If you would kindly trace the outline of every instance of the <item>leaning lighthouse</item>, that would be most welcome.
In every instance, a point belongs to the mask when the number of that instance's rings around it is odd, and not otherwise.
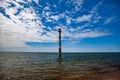
[[[61,51],[62,53],[61,44],[61,31],[62,33],[61,28],[59,28],[58,31],[59,40],[58,45],[59,43],[58,53],[61,58]]]

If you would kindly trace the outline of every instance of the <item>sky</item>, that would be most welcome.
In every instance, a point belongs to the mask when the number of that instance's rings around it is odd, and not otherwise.
[[[118,0],[0,0],[0,51],[11,51],[32,52],[57,52],[58,50],[58,29],[61,28],[62,30],[62,51],[65,52],[120,52],[120,1]]]

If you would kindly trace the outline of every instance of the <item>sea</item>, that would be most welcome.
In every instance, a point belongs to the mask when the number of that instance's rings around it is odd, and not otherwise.
[[[66,53],[62,53],[62,56],[60,57],[59,58],[58,53],[46,52],[0,52],[0,80],[53,80],[53,78],[57,76],[57,77],[64,76],[68,76],[80,74],[94,73],[99,72],[99,73],[104,72],[111,72],[120,69],[120,53],[118,52],[95,52],[81,53],[83,52],[77,53],[71,52]],[[111,69],[108,69],[109,68]]]

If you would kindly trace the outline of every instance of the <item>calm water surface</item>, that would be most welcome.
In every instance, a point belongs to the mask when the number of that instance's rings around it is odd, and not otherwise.
[[[116,67],[120,68],[120,53],[64,53],[63,52],[62,57],[58,57],[58,54],[56,53],[18,53],[5,53],[1,52],[0,55],[0,77],[4,78],[13,77],[19,77],[33,75],[38,75],[43,78],[47,76],[63,75],[68,74],[81,74],[86,73],[92,71],[92,72],[99,71],[100,71],[101,68],[110,67]]]

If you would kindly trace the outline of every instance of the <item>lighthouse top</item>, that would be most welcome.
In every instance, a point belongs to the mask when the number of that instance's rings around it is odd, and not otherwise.
[[[58,32],[61,32],[62,31],[60,27],[58,30]]]

